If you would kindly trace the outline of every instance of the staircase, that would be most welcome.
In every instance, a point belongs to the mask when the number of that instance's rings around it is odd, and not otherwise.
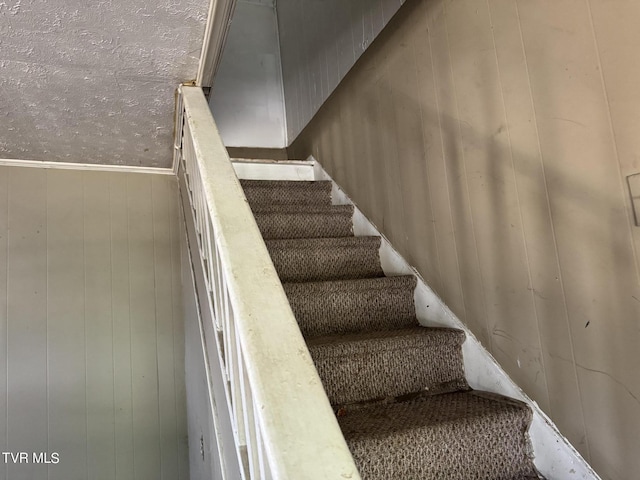
[[[527,404],[496,394],[472,390],[465,379],[462,354],[465,332],[450,328],[426,328],[418,324],[414,302],[415,276],[385,276],[379,258],[380,237],[353,235],[353,205],[332,205],[331,182],[242,180],[242,185],[256,220],[346,440],[364,480],[427,479],[519,480],[540,478],[534,467],[527,431],[533,415]]]

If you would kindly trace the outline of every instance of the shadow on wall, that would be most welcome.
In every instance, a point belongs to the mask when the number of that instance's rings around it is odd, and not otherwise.
[[[469,2],[409,1],[365,54],[291,147],[291,158],[313,154],[345,190],[471,329],[517,382],[539,403],[596,469],[609,478],[628,478],[637,472],[639,441],[635,432],[640,428],[640,380],[635,370],[640,361],[637,346],[640,341],[640,297],[629,200],[614,156],[608,123],[591,119],[551,117],[534,111],[534,101],[557,106],[566,92],[554,84],[553,62],[537,61],[550,71],[537,70],[535,87],[526,71],[524,84],[502,75],[505,65],[497,64],[496,45],[473,45],[475,38],[451,38],[459,32],[447,29],[446,8],[471,8]],[[582,102],[600,102],[598,91]],[[513,92],[519,89],[527,94],[519,99]],[[494,26],[487,24],[490,38]]]

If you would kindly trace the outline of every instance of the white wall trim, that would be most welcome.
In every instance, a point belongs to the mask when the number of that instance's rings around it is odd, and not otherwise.
[[[196,85],[202,87],[212,87],[216,72],[220,63],[235,7],[236,0],[211,0],[205,30],[199,65],[196,80]]]
[[[281,48],[280,31],[280,26],[278,18],[277,5],[276,0],[274,0],[273,6],[275,17],[276,30],[278,63],[280,79],[280,88],[283,101],[282,103],[283,115],[284,141],[285,147],[290,145],[288,130],[288,123],[286,107],[286,101],[284,85],[284,72],[282,62]]]
[[[124,165],[90,164],[85,163],[57,162],[32,160],[12,159],[4,159],[0,158],[0,166],[7,166],[52,169],[79,170],[130,173],[141,173],[167,175],[175,175],[173,168],[160,168]]]

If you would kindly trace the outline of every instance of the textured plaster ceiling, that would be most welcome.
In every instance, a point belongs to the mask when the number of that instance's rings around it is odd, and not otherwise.
[[[167,167],[171,165],[173,136],[174,92],[178,84],[195,78],[210,0],[0,0],[0,158]]]

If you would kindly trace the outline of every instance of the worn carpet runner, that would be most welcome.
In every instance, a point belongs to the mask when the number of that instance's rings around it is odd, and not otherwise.
[[[271,181],[242,181],[244,190],[331,403],[363,480],[463,479],[468,480],[519,480],[540,478],[535,471],[527,432],[533,415],[524,403],[498,395],[470,389],[465,379],[461,347],[465,339],[463,331],[445,328],[427,328],[418,325],[414,303],[415,276],[385,277],[379,259],[380,237],[353,237],[352,206],[331,204],[331,182]]]

